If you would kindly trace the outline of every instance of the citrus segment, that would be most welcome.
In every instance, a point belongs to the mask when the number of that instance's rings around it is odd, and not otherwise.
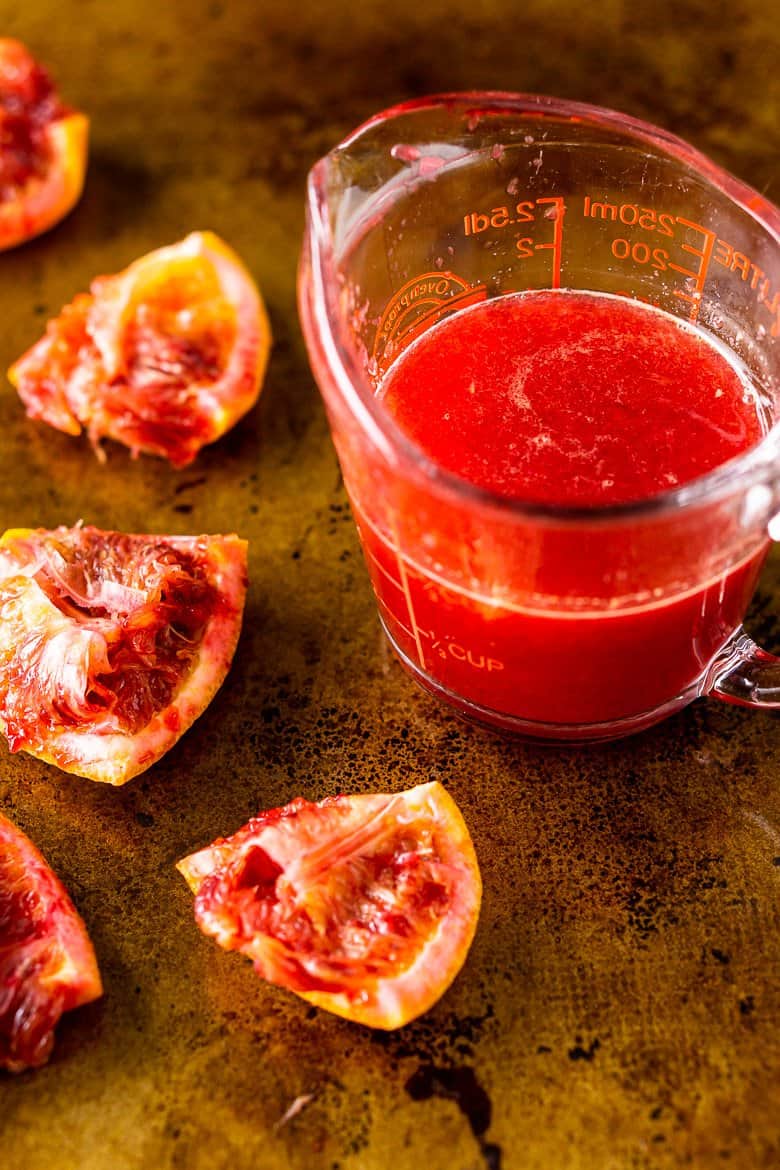
[[[173,745],[207,706],[229,669],[240,631],[246,587],[246,543],[235,536],[164,536],[130,535],[79,526],[52,530],[10,530],[0,540],[0,725],[12,751],[24,750],[66,771],[118,785],[149,767]]]
[[[44,1065],[53,1048],[55,1027],[62,1013],[86,1004],[102,995],[101,981],[92,946],[83,923],[62,884],[27,837],[0,812],[0,1067],[15,1072]]]
[[[49,229],[66,215],[79,199],[84,185],[88,147],[88,119],[63,104],[49,75],[20,42],[0,37],[0,251],[15,246]]]
[[[440,784],[433,782],[398,794],[340,796],[313,803],[298,798],[284,807],[261,813],[230,838],[222,839],[179,862],[178,867],[195,894],[195,917],[201,929],[227,950],[237,950],[252,959],[259,976],[290,989],[309,1002],[355,1022],[382,1029],[396,1029],[427,1010],[439,999],[460,970],[475,932],[481,897],[481,880],[473,845],[458,806]]]
[[[267,314],[255,283],[234,252],[212,232],[193,232],[180,243],[146,254],[117,275],[95,278],[88,294],[81,294],[47,325],[46,335],[13,365],[8,374],[32,418],[38,418],[67,433],[78,434],[84,427],[95,446],[106,437],[127,445],[134,454],[143,452],[167,458],[177,468],[192,462],[201,447],[223,436],[255,403],[260,391],[271,343]]]

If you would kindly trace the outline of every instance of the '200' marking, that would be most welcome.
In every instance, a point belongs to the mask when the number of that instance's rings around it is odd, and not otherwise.
[[[666,249],[659,247],[652,248],[643,241],[637,241],[633,243],[622,237],[617,237],[612,241],[611,250],[614,256],[620,260],[625,260],[630,257],[633,261],[641,265],[650,264],[659,271],[666,271],[669,265],[670,255]]]

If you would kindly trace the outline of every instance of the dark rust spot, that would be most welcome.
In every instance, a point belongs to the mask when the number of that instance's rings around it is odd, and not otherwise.
[[[413,1100],[421,1101],[436,1097],[454,1101],[467,1120],[479,1146],[487,1170],[501,1170],[501,1150],[498,1145],[484,1141],[484,1136],[490,1125],[492,1114],[492,1105],[489,1095],[477,1079],[475,1071],[472,1066],[452,1067],[440,1067],[429,1064],[419,1066],[405,1083],[405,1089]]]
[[[596,1037],[587,1047],[583,1047],[581,1042],[578,1037],[575,1046],[568,1050],[569,1059],[573,1061],[583,1060],[587,1062],[592,1062],[598,1049],[600,1048],[600,1041]]]

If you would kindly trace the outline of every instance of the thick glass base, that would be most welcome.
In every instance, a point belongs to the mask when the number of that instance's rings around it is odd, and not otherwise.
[[[523,740],[539,742],[564,742],[573,746],[616,740],[642,731],[683,709],[702,694],[702,680],[698,680],[683,692],[651,710],[598,723],[578,724],[539,722],[487,708],[454,693],[424,671],[403,652],[382,622],[384,632],[393,651],[403,667],[424,690],[445,702],[457,714],[468,722],[499,734]]]

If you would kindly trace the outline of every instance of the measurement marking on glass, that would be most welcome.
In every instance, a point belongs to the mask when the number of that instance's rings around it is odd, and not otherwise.
[[[553,220],[553,239],[547,242],[537,244],[532,236],[523,236],[515,239],[515,250],[519,259],[532,257],[535,252],[551,250],[553,254],[552,263],[553,270],[551,287],[560,289],[563,233],[563,222],[567,204],[562,196],[556,195],[521,201],[513,207],[502,205],[491,208],[486,212],[472,211],[463,215],[463,230],[465,236],[476,236],[490,229],[500,231],[513,225],[538,222],[542,219]],[[540,211],[546,204],[547,210]]]
[[[663,237],[678,241],[676,229],[678,224],[705,237],[702,248],[686,242],[679,242],[680,250],[698,259],[697,267],[691,268],[673,261],[668,247],[652,246],[641,239],[633,240],[620,235],[611,241],[611,253],[621,261],[630,260],[641,266],[647,265],[659,272],[673,270],[693,282],[692,290],[675,289],[672,294],[690,304],[689,319],[694,323],[697,319],[711,260],[721,260],[724,250],[730,259],[738,255],[748,264],[747,258],[736,252],[712,230],[683,216],[661,211],[634,203],[621,203],[595,199],[585,194],[581,215],[586,219],[617,223],[654,235],[656,239]],[[757,270],[761,277],[766,275]]]
[[[566,209],[564,199],[560,196],[538,197],[536,201],[537,205],[549,204],[551,209],[543,214],[554,221],[553,241],[534,245],[535,251],[552,250],[553,256],[552,288],[560,289],[563,228],[563,222]]]
[[[386,601],[382,597],[377,595],[377,603],[380,609],[384,614],[387,620],[409,637],[410,639],[414,639],[413,631],[406,626],[398,617]]]
[[[491,657],[482,652],[462,645],[454,641],[448,636],[437,638],[434,631],[418,629],[419,635],[431,643],[430,650],[432,654],[438,654],[439,658],[453,660],[459,664],[468,666],[477,670],[485,670],[489,674],[506,669],[506,665],[502,660]],[[384,618],[386,625],[402,632],[410,639],[414,639],[414,633],[401,621],[385,599],[377,594],[377,602],[380,613]]]
[[[427,669],[418,625],[415,616],[408,579],[400,548],[400,544],[394,520],[391,516],[390,527],[393,544],[393,551],[395,556],[412,632],[421,669]]]
[[[423,589],[429,583],[436,586],[440,592],[450,598],[465,598],[478,603],[482,607],[490,607],[501,613],[534,614],[549,618],[551,609],[555,611],[556,621],[570,620],[576,622],[613,618],[621,620],[628,614],[640,611],[645,614],[649,609],[662,608],[699,592],[702,586],[694,585],[681,594],[674,595],[665,594],[658,599],[649,593],[628,595],[624,598],[613,598],[591,609],[576,607],[565,609],[566,599],[560,596],[531,594],[521,599],[515,598],[509,588],[501,595],[488,595],[478,590],[454,583],[427,565],[418,564],[408,554],[405,560],[423,583]],[[392,544],[387,535],[361,511],[360,520],[398,560],[401,556],[395,531]],[[711,588],[720,583],[723,574],[716,573],[705,582],[705,588]],[[747,554],[737,567],[742,567],[748,563],[752,554]],[[419,636],[428,637],[427,633],[414,623]],[[357,515],[359,510],[353,501],[353,514]],[[404,571],[403,579],[409,581]]]
[[[394,577],[378,558],[368,545],[363,536],[360,524],[356,525],[361,539],[363,551],[370,560],[379,570],[387,580],[400,590],[403,591],[403,586],[401,582]]]
[[[687,288],[673,290],[675,296],[689,304],[689,320],[697,321],[711,262],[717,263],[740,276],[772,319],[771,336],[780,336],[780,289],[749,255],[741,252],[710,229],[681,215],[632,202],[620,202],[585,194],[576,214],[584,219],[636,229],[640,238],[623,235],[607,240],[614,258],[662,273],[672,270],[693,283]],[[539,251],[552,251],[552,288],[560,288],[563,251],[563,220],[568,206],[563,195],[543,197],[466,212],[462,220],[463,236],[472,237],[488,232],[502,232],[517,225],[531,224],[532,233],[544,218],[554,222],[553,239],[537,244],[533,235],[516,237],[513,247],[518,259],[530,259]],[[676,263],[670,249],[675,246],[698,261],[693,267]],[[702,246],[680,241],[680,226],[703,236]],[[518,182],[506,189],[515,193],[520,187]]]
[[[704,248],[700,249],[686,243],[680,245],[681,249],[689,254],[700,258],[697,271],[685,268],[670,260],[668,267],[694,280],[695,284],[693,293],[687,293],[679,289],[674,290],[675,296],[691,303],[690,319],[693,323],[697,319],[703,291],[715,242],[717,238],[716,233],[679,215],[675,217],[677,222],[702,234],[705,238]]]

